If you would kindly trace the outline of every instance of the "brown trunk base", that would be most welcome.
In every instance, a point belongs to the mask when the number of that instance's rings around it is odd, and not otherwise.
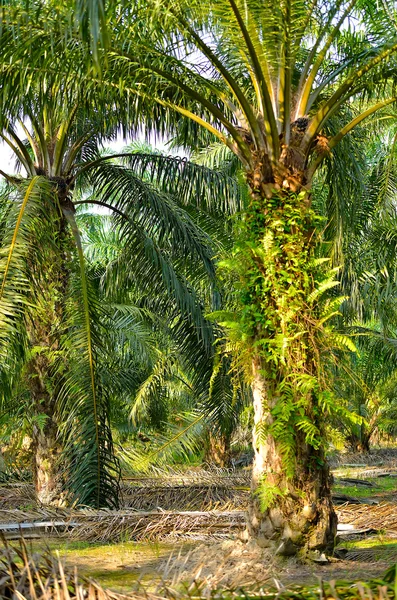
[[[270,508],[262,512],[259,501],[255,498],[251,503],[248,513],[248,536],[256,541],[260,547],[274,547],[276,554],[290,556],[298,554],[310,556],[314,552],[332,554],[334,548],[337,523],[336,515],[330,500],[324,498],[315,502],[303,501],[296,495],[282,498]]]
[[[252,500],[249,508],[247,534],[262,547],[273,547],[277,554],[288,556],[298,554],[310,556],[312,552],[332,554],[334,548],[337,524],[337,518],[333,507],[331,493],[331,477],[321,449],[317,451],[307,445],[300,433],[296,431],[295,475],[291,478],[287,479],[281,453],[273,436],[268,434],[264,440],[259,434],[259,426],[264,423],[272,424],[272,415],[264,409],[264,400],[267,394],[267,383],[254,366],[253,396],[255,425],[253,435],[254,460],[252,482]]]
[[[231,466],[230,440],[225,436],[209,433],[207,439],[204,461],[210,465],[214,465],[221,468],[226,468]]]
[[[64,495],[62,491],[62,479],[59,461],[60,448],[56,438],[57,427],[54,421],[49,418],[43,430],[35,429],[33,439],[33,476],[37,499],[40,504],[46,506],[55,506],[59,507],[65,505]]]
[[[368,437],[364,437],[361,439],[352,435],[348,440],[349,445],[350,449],[353,453],[356,453],[369,454],[371,450],[370,445],[370,440]]]

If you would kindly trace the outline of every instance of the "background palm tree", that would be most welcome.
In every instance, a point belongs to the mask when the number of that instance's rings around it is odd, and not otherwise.
[[[343,209],[348,216],[345,220],[343,236],[336,236],[338,248],[336,252],[341,266],[339,277],[345,298],[341,308],[340,326],[354,335],[358,352],[344,357],[337,369],[335,380],[336,395],[345,400],[350,411],[361,416],[361,420],[354,422],[341,422],[348,442],[354,450],[369,451],[371,438],[382,424],[384,414],[393,412],[393,395],[396,365],[395,342],[396,318],[396,270],[394,241],[396,228],[395,200],[396,196],[395,171],[396,150],[395,145],[395,121],[394,110],[382,117],[382,129],[378,131],[376,120],[367,130],[365,137],[366,145],[359,154],[364,162],[364,174],[361,178],[361,189],[348,199]]]

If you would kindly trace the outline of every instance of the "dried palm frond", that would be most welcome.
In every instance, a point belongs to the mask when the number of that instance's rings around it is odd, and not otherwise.
[[[386,530],[388,533],[393,532],[397,534],[397,513],[395,504],[385,502],[378,505],[369,507],[364,505],[358,505],[348,504],[338,507],[337,513],[339,522],[352,524],[357,528],[369,528],[377,530]]]
[[[234,488],[230,485],[191,485],[163,485],[124,486],[123,491],[123,507],[128,508],[133,508],[137,510],[153,510],[160,507],[164,510],[221,510],[244,509],[248,504],[249,486]]]
[[[0,485],[0,509],[10,509],[22,506],[31,505],[36,502],[36,496],[33,484],[27,483],[19,483],[15,484]]]
[[[146,477],[141,475],[137,477],[127,477],[123,479],[124,483],[130,485],[163,485],[167,484],[172,485],[186,485],[190,484],[213,485],[228,485],[232,487],[239,485],[250,485],[251,481],[251,469],[242,469],[212,468],[211,470],[199,469],[194,469],[184,470],[152,468],[154,475]]]
[[[27,511],[12,510],[0,511],[0,530],[9,535],[10,531],[20,537],[27,531],[45,531],[46,535],[53,534],[70,539],[94,542],[116,542],[122,540],[153,540],[169,538],[201,538],[210,536],[223,537],[240,532],[245,526],[245,513],[241,511],[209,511],[201,512],[197,511],[181,512],[159,510],[155,511],[113,510],[96,510],[86,509],[69,511],[56,509],[48,510],[36,509]],[[21,525],[21,531],[18,530],[17,524]]]
[[[79,525],[67,533],[63,534],[73,539],[83,540],[93,542],[106,542],[129,539],[134,540],[159,540],[167,538],[193,538],[211,535],[221,537],[237,533],[245,527],[245,513],[241,511],[173,512],[159,511],[155,512],[109,511],[86,511],[77,515]]]
[[[372,449],[370,454],[356,453],[345,453],[336,455],[330,458],[330,463],[333,468],[344,466],[360,467],[361,465],[370,467],[381,466],[386,469],[397,467],[397,448],[389,448],[380,448]]]
[[[69,511],[65,509],[60,509],[57,507],[47,507],[43,508],[38,507],[28,508],[23,510],[15,509],[0,509],[0,526],[5,523],[18,523],[55,520],[68,520],[76,516],[76,511]]]
[[[230,510],[234,509],[241,510],[247,506],[251,475],[250,470],[218,469],[208,471],[203,469],[184,471],[169,470],[165,471],[157,469],[155,476],[145,477],[133,477],[124,479],[122,485],[123,507],[139,510],[153,510],[159,507],[164,510]]]

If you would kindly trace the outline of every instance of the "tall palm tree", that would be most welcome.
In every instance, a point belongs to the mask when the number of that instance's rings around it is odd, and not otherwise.
[[[331,503],[329,473],[324,454],[324,422],[332,408],[332,400],[325,390],[321,356],[327,346],[321,295],[335,283],[315,255],[320,221],[312,206],[311,187],[315,173],[349,133],[367,117],[396,101],[385,80],[393,74],[397,40],[387,14],[370,2],[363,4],[358,0],[323,2],[249,0],[185,1],[154,0],[121,8],[104,12],[102,4],[79,0],[77,6],[83,27],[92,19],[92,44],[99,58],[102,48],[107,48],[107,70],[103,79],[135,94],[136,101],[152,107],[148,127],[157,128],[153,114],[164,114],[163,122],[181,138],[221,142],[239,158],[251,196],[231,265],[239,273],[242,305],[238,324],[250,357],[255,416],[253,440],[255,453],[249,526],[251,534],[264,545],[278,541],[277,551],[282,554],[333,548],[337,518]],[[351,117],[351,98],[361,98],[365,105]]]
[[[147,165],[157,159],[144,154],[122,153],[125,163],[116,163],[112,155],[100,155],[101,141],[112,139],[119,126],[118,94],[105,93],[81,80],[71,68],[85,59],[84,50],[72,40],[63,47],[65,29],[70,21],[70,13],[55,21],[50,5],[31,15],[10,5],[4,8],[1,35],[1,100],[0,137],[12,149],[23,175],[0,173],[7,183],[2,195],[0,233],[0,377],[2,381],[0,396],[3,403],[9,403],[19,386],[28,388],[33,412],[42,416],[33,432],[35,484],[39,500],[44,503],[59,501],[62,488],[81,503],[96,506],[117,506],[119,469],[114,456],[109,417],[111,396],[121,385],[109,371],[105,372],[107,329],[115,312],[98,298],[95,279],[88,268],[75,210],[81,204],[105,207],[110,212],[113,224],[123,241],[123,246],[109,273],[109,284],[121,294],[124,283],[129,288],[140,285],[145,294],[157,296],[157,310],[169,310],[169,317],[177,322],[176,330],[186,347],[192,346],[191,359],[205,356],[207,371],[211,362],[214,327],[203,317],[203,308],[198,290],[205,278],[214,284],[213,248],[209,237],[183,207],[191,201],[198,209],[211,200],[209,193],[203,193],[202,177],[204,173],[226,197],[234,195],[237,186],[222,175],[200,167],[200,186],[186,178],[189,168],[185,161],[167,158],[174,197],[143,175]],[[57,33],[62,41],[49,52],[51,38]],[[47,64],[48,71],[32,68],[32,54],[40,67]],[[49,45],[42,43],[47,34]],[[60,457],[64,462],[60,472]]]

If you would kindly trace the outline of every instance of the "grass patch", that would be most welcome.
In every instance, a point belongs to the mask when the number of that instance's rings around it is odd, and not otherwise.
[[[89,572],[89,577],[101,584],[104,588],[108,588],[114,591],[122,593],[129,593],[135,586],[138,581],[144,582],[147,578],[149,582],[153,579],[152,574],[148,573],[145,577],[139,571],[124,570],[120,570],[114,571],[103,570],[93,571],[95,570]]]
[[[339,546],[349,549],[375,549],[381,546],[389,548],[391,550],[395,547],[397,558],[397,542],[396,538],[390,538],[383,534],[379,534],[374,536],[369,536],[363,539],[359,540],[341,542]]]
[[[335,484],[332,488],[334,492],[357,497],[358,498],[370,498],[376,495],[381,495],[388,494],[393,495],[397,490],[397,478],[391,477],[379,477],[362,481],[369,481],[373,484],[372,487],[367,486]]]
[[[61,560],[65,562],[67,567],[72,568],[77,567],[79,573],[83,576],[91,578],[104,587],[119,592],[129,592],[137,582],[141,581],[146,584],[159,583],[161,578],[158,572],[160,565],[175,547],[171,544],[167,544],[155,542],[126,542],[114,544],[108,543],[93,543],[81,541],[72,541],[50,538],[26,541],[27,548],[29,554],[44,554],[48,549],[53,555],[59,554]],[[16,556],[16,562],[21,563],[20,559]]]

